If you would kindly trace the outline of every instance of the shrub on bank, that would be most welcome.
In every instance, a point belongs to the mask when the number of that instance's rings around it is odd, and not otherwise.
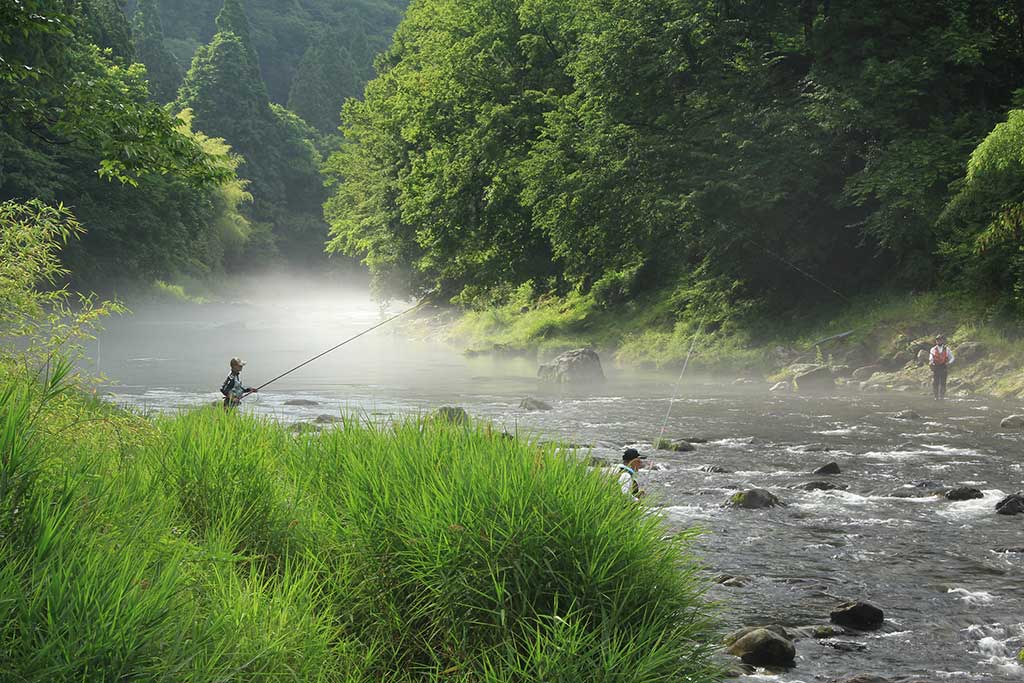
[[[718,677],[709,661],[713,636],[694,563],[684,547],[690,535],[663,542],[660,521],[622,496],[607,477],[545,447],[498,436],[485,429],[424,420],[366,426],[349,419],[340,430],[296,436],[277,424],[211,409],[131,425],[149,432],[144,438],[118,438],[124,424],[72,421],[44,411],[37,427],[27,428],[24,407],[39,396],[0,392],[4,444],[30,454],[30,485],[17,513],[2,506],[8,518],[22,514],[17,533],[0,537],[0,679],[23,681],[121,680],[246,681],[711,681]]]

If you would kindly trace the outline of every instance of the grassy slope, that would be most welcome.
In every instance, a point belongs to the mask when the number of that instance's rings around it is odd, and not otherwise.
[[[598,306],[590,296],[573,295],[531,303],[517,301],[489,310],[468,312],[446,332],[448,340],[478,351],[494,349],[551,355],[560,350],[586,345],[611,354],[620,365],[647,367],[678,366],[693,346],[693,366],[708,371],[779,378],[788,364],[849,356],[856,365],[895,354],[906,341],[944,331],[954,345],[972,340],[984,344],[988,353],[979,361],[955,370],[968,388],[985,393],[1024,398],[1024,341],[997,324],[985,321],[974,302],[944,300],[936,295],[893,294],[860,299],[829,310],[817,310],[783,320],[752,316],[730,318],[710,331],[693,320],[676,321],[667,295],[652,292],[632,302],[609,308]],[[853,333],[841,340],[815,345],[824,338],[847,332]],[[924,379],[920,371],[906,370],[905,378]]]
[[[149,421],[68,392],[41,403],[37,386],[7,378],[0,387],[0,529],[0,679],[13,681],[150,680],[197,681],[639,681],[718,680],[707,660],[712,637],[695,564],[684,548],[690,534],[665,543],[660,523],[622,497],[606,477],[545,447],[505,438],[483,427],[414,420],[392,427],[345,423],[344,428],[315,435],[213,408]]]

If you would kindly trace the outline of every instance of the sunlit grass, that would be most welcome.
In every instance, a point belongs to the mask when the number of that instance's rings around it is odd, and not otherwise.
[[[9,380],[0,387],[0,442],[5,452],[1,482],[20,482],[0,490],[0,680],[25,681],[523,681],[717,681],[708,661],[713,637],[696,565],[687,552],[688,532],[666,542],[661,522],[621,495],[608,476],[548,447],[507,438],[485,428],[425,419],[372,425],[349,419],[338,430],[297,435],[274,423],[212,409],[147,421],[74,396],[44,396],[42,390]]]

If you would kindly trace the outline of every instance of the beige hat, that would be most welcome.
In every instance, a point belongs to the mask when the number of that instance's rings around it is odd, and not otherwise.
[[[246,361],[236,357],[231,359],[230,364],[233,365],[238,365],[242,367],[246,366]]]

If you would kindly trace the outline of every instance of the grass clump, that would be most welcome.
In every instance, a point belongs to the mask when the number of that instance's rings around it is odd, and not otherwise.
[[[716,681],[719,677],[709,659],[714,638],[696,566],[686,550],[689,533],[664,542],[661,524],[620,494],[611,479],[548,447],[505,438],[482,427],[429,419],[376,425],[347,420],[339,430],[297,435],[277,424],[210,408],[147,422],[53,387],[10,378],[0,381],[0,445],[9,456],[0,460],[0,679],[22,681],[463,681],[503,683],[534,681]]]

